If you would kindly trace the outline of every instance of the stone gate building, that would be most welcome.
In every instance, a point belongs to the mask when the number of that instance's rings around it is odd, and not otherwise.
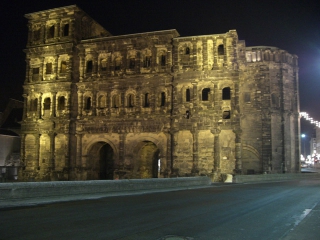
[[[217,181],[222,174],[282,173],[299,171],[300,124],[297,56],[275,47],[259,46],[246,48],[245,41],[239,40],[235,29],[222,34],[181,37],[175,29],[118,36],[113,36],[78,7],[74,5],[24,15],[29,20],[28,42],[25,50],[27,66],[24,86],[24,114],[22,122],[21,170],[19,174],[21,180],[80,180],[103,179],[145,178],[183,176],[210,175]]]

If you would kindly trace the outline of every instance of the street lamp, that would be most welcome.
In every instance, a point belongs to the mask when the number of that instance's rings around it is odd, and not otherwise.
[[[305,140],[304,140],[306,136],[305,134],[301,134],[301,136],[303,144],[303,154],[304,160],[306,160],[305,155],[306,154],[305,151]]]

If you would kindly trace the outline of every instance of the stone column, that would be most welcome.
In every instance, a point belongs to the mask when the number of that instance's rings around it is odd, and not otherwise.
[[[125,145],[126,133],[120,133],[119,136],[119,159],[118,159],[115,161],[118,166],[115,167],[119,167],[119,165],[123,165],[124,163],[125,149]]]
[[[76,134],[77,142],[77,144],[76,149],[77,147],[76,156],[77,154],[76,158],[76,162],[71,164],[72,165],[71,167],[83,168],[87,166],[86,165],[85,158],[82,159],[82,140],[83,134]]]
[[[193,140],[193,170],[192,168],[193,173],[198,173],[198,131],[196,130],[192,130]]]
[[[50,134],[49,132],[50,142],[50,154],[49,163],[48,165],[49,169],[54,170],[55,168],[55,138],[56,134],[52,132]]]
[[[35,134],[35,138],[36,142],[35,147],[35,158],[34,162],[35,160],[34,165],[35,169],[39,170],[40,164],[39,166],[40,150],[40,142],[41,134]]]
[[[92,115],[95,116],[97,115],[97,91],[93,91],[92,98]]]
[[[241,159],[242,153],[242,146],[241,148],[242,143],[241,142],[242,132],[241,130],[238,130],[234,131],[236,135],[235,144],[235,156],[236,160],[235,167],[235,173],[237,174],[241,174],[242,172],[242,157]]]
[[[55,92],[53,92],[52,95],[52,106],[50,110],[51,110],[51,112],[50,116],[55,117],[56,115],[56,97],[57,93]]]
[[[84,78],[85,64],[85,55],[83,54],[79,54],[80,61],[79,72],[79,82],[82,82]]]
[[[195,39],[192,43],[193,47],[193,53],[192,51],[193,59],[193,69],[196,70],[197,70],[198,65],[197,62],[197,43]]]
[[[42,110],[41,106],[42,102],[42,93],[40,93],[38,98],[37,109],[37,118],[42,118]]]
[[[219,135],[221,131],[219,129],[215,129],[213,132],[214,136],[214,168],[214,172],[219,173],[220,173],[220,139]]]
[[[54,72],[56,81],[57,79],[58,81],[59,71],[59,55],[56,55],[55,60],[55,70],[54,68],[55,71]]]
[[[81,92],[79,92],[78,99],[78,116],[80,117],[82,116],[83,102],[83,93]]]

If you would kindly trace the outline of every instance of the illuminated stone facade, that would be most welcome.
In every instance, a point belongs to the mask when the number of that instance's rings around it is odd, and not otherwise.
[[[20,171],[20,180],[76,180],[141,178],[210,175],[217,182],[223,174],[236,174],[294,172],[299,171],[299,102],[297,57],[283,50],[272,47],[246,47],[244,41],[240,41],[235,30],[220,34],[185,37],[180,37],[176,29],[118,36],[113,36],[75,5],[28,14],[29,35],[26,53],[27,68],[24,86],[24,115],[22,123],[22,159],[24,167]]]

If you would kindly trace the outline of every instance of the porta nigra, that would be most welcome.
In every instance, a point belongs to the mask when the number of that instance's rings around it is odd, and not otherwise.
[[[157,178],[206,175],[218,182],[224,174],[292,173],[299,171],[300,124],[297,56],[276,47],[264,46],[247,47],[244,40],[239,40],[236,30],[217,34],[183,37],[174,29],[117,36],[112,35],[77,6],[73,5],[28,14],[28,42],[25,50],[27,67],[24,85],[24,111],[22,123],[21,154],[22,167],[19,173],[19,179],[29,181]]]

